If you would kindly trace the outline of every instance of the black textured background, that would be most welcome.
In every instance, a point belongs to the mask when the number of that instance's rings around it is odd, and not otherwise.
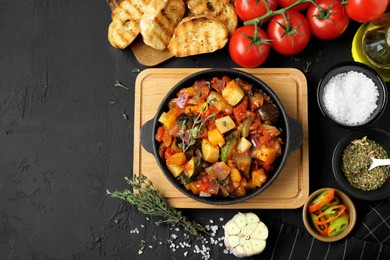
[[[107,29],[110,22],[110,11],[105,1],[87,0],[0,0],[0,259],[151,259],[156,256],[165,259],[200,259],[201,255],[194,252],[199,242],[185,236],[182,230],[177,231],[168,226],[157,226],[152,223],[157,219],[146,217],[130,206],[105,195],[106,188],[111,190],[127,188],[123,177],[132,175],[133,142],[134,86],[137,73],[133,69],[146,69],[137,62],[130,49],[120,50],[112,48],[107,39]],[[346,34],[334,41],[319,41],[313,38],[307,50],[294,58],[284,57],[273,53],[263,67],[295,67],[303,71],[307,62],[312,62],[312,68],[307,74],[309,101],[310,181],[311,191],[324,186],[337,187],[330,168],[330,156],[337,141],[346,131],[333,126],[320,114],[315,97],[316,86],[323,73],[336,63],[352,60],[350,49],[352,38],[360,24],[351,23]],[[277,251],[289,250],[289,243],[299,241],[304,250],[311,238],[304,230],[301,218],[301,209],[291,210],[254,210],[270,228],[269,249],[261,258],[301,259],[299,250],[286,256],[271,251],[278,235],[286,238]],[[212,54],[170,60],[157,67],[236,67],[225,48]],[[184,215],[204,225],[219,225],[216,238],[223,236],[222,225],[239,210],[195,210],[185,209]],[[211,258],[234,258],[223,253],[224,247],[217,244],[210,249]],[[375,125],[390,132],[389,107],[384,117]],[[355,201],[359,216],[364,215],[368,207],[366,203]],[[190,246],[172,248],[168,237],[175,242],[191,242]],[[114,87],[115,81],[119,81],[129,89]]]

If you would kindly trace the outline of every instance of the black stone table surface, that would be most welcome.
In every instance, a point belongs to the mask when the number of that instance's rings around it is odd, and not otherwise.
[[[85,0],[0,0],[0,259],[235,259],[223,245],[223,225],[240,210],[179,209],[183,215],[207,227],[213,234],[202,243],[187,234],[182,228],[153,224],[159,218],[146,216],[130,205],[106,195],[106,189],[114,190],[128,188],[123,177],[132,175],[133,162],[134,86],[138,71],[148,68],[138,63],[130,48],[119,50],[112,47],[107,40],[107,30],[111,20],[107,1]],[[353,199],[357,209],[358,219],[354,230],[346,239],[333,243],[322,243],[312,238],[305,230],[301,216],[302,209],[272,209],[242,210],[256,212],[268,227],[270,233],[265,251],[255,259],[357,259],[390,259],[390,203],[388,199],[375,202],[367,202]],[[352,39],[360,24],[351,22],[346,32],[337,40],[323,41],[312,38],[308,48],[294,57],[281,56],[273,52],[262,67],[273,68],[294,67],[304,72],[308,84],[310,192],[323,187],[338,187],[331,170],[331,155],[336,142],[349,131],[332,125],[320,112],[316,99],[317,84],[326,71],[339,62],[352,61],[351,48]],[[225,48],[214,53],[184,58],[173,58],[157,66],[159,68],[237,67]],[[390,105],[383,116],[374,126],[390,132]],[[120,82],[129,89],[114,87],[116,81]]]

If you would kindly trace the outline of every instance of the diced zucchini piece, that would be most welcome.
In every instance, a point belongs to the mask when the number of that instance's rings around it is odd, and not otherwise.
[[[211,144],[208,140],[204,139],[202,139],[201,147],[202,149],[202,154],[205,161],[212,163],[214,163],[218,161],[220,153],[219,152],[219,147]]]
[[[173,177],[177,178],[183,171],[184,170],[184,166],[174,165],[166,164],[168,169],[171,173],[173,176]]]
[[[190,161],[185,165],[185,172],[189,178],[194,179],[196,179],[197,175],[202,171],[202,165],[203,161],[201,157],[192,157]]]
[[[250,141],[243,137],[241,137],[237,145],[237,151],[243,153],[244,153],[250,149],[251,145],[252,145]]]
[[[207,100],[206,100],[208,104],[212,104],[218,111],[225,111],[227,107],[228,108],[231,108],[230,104],[226,101],[220,93],[213,91],[211,91],[211,92],[207,98]]]
[[[237,143],[238,142],[236,137],[234,136],[230,136],[232,137],[229,137],[226,143],[221,149],[221,160],[225,162],[227,161],[234,151],[236,149]]]
[[[225,100],[231,105],[234,106],[238,104],[244,96],[245,94],[241,87],[238,84],[235,80],[231,80],[222,91],[222,95]]]
[[[217,129],[223,134],[235,128],[236,126],[234,122],[230,116],[224,116],[226,117],[219,118],[215,120],[215,124]]]
[[[164,123],[167,119],[166,115],[167,113],[166,112],[162,112],[162,113],[158,120],[160,123],[164,124]]]
[[[248,137],[250,132],[250,128],[254,120],[254,118],[252,117],[247,117],[242,123],[242,136],[246,138],[247,137]]]

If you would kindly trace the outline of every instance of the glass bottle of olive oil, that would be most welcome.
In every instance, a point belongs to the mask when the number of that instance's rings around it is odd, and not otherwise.
[[[385,13],[382,17],[368,24],[364,33],[362,39],[363,50],[366,57],[371,63],[379,68],[390,69],[390,13]]]

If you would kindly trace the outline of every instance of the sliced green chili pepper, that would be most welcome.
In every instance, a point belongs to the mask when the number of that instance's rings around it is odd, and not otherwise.
[[[327,209],[323,212],[317,216],[318,217],[314,220],[315,224],[320,225],[322,225],[334,221],[341,216],[346,209],[345,205],[335,205],[337,206],[333,206]],[[322,217],[325,217],[324,221],[323,219],[322,221]]]
[[[331,237],[335,236],[343,232],[347,227],[349,223],[349,217],[348,215],[344,215],[338,218],[329,225],[328,232],[328,236]]]
[[[309,212],[315,212],[327,203],[333,199],[334,195],[334,189],[328,189],[317,196],[310,204],[308,208],[309,210]]]

